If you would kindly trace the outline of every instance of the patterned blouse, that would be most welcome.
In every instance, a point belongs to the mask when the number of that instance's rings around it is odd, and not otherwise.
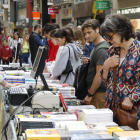
[[[128,51],[128,53],[122,63],[117,68],[116,73],[117,71],[116,78],[116,85],[117,83],[116,89],[117,99],[117,103],[122,101],[126,98],[124,97],[131,97],[134,104],[134,107],[137,111],[139,104],[140,106],[140,102],[138,102],[140,99],[140,43],[136,38],[131,45]],[[103,79],[103,74],[102,76],[102,80],[105,84],[107,88],[107,93],[105,103],[105,108],[109,108],[114,111],[115,107],[114,100],[113,87],[114,89],[113,82],[113,68],[110,68],[107,80]],[[108,51],[108,57],[110,57],[114,55],[114,47],[110,47],[110,48]],[[120,48],[117,48],[119,52],[120,55]],[[103,71],[103,69],[101,73],[102,75]]]

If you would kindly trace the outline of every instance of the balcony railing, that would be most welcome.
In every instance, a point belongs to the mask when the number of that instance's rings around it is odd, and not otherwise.
[[[53,0],[54,5],[58,5],[66,3],[72,3],[74,1],[72,0]]]

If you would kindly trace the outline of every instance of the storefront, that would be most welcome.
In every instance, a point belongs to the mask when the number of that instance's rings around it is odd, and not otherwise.
[[[22,35],[24,35],[26,31],[25,27],[26,15],[27,17],[26,13],[27,15],[26,4],[26,0],[21,0],[23,1],[18,1],[17,4],[17,20],[16,24],[17,30],[22,37],[24,36]]]
[[[75,26],[81,25],[86,21],[90,19],[93,19],[95,14],[93,14],[93,7],[95,4],[95,0],[91,0],[93,1],[88,1],[78,2],[77,0],[74,6],[74,14]],[[105,11],[101,10],[103,11],[99,11],[99,9],[96,13],[96,17],[95,18],[101,23],[104,21],[105,17]]]
[[[133,25],[134,26],[134,30],[135,32],[140,31],[140,7],[129,7],[131,8],[121,9],[117,10],[118,15],[119,14],[123,14],[127,17],[129,18]]]
[[[61,27],[68,25],[67,24],[72,22],[72,5],[71,4],[69,5],[61,6],[61,9],[59,9],[59,12],[57,16],[56,17],[56,24],[57,22],[60,26]]]

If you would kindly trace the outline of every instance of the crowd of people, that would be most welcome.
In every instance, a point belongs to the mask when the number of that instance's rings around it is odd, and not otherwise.
[[[140,128],[140,72],[140,32],[134,33],[134,29],[129,19],[124,16],[119,14],[113,15],[108,15],[102,25],[100,26],[99,22],[95,19],[91,19],[86,21],[80,26],[79,25],[75,31],[73,24],[69,24],[65,27],[60,28],[58,24],[54,23],[53,24],[47,23],[42,29],[42,26],[38,24],[34,26],[34,30],[31,35],[27,34],[26,33],[22,40],[18,32],[11,33],[9,39],[4,33],[4,31],[1,32],[0,41],[1,48],[0,49],[0,56],[4,65],[15,61],[15,53],[18,42],[22,44],[22,63],[29,63],[29,58],[33,66],[35,59],[39,46],[44,46],[49,47],[48,57],[46,55],[46,62],[52,62],[52,65],[44,68],[44,72],[48,72],[52,75],[51,79],[59,79],[61,83],[66,83],[73,87],[75,76],[76,68],[80,65],[84,64],[88,64],[88,70],[86,78],[87,87],[87,91],[86,96],[84,99],[84,103],[93,105],[97,108],[110,108],[116,115],[115,107],[114,84],[114,77],[113,68],[116,67],[116,85],[117,103],[122,102],[122,108],[126,110],[131,110],[132,108],[139,109],[138,116],[139,130]],[[68,61],[72,67],[72,71],[68,66]],[[114,117],[116,122],[118,118]],[[117,50],[118,54],[115,54]]]

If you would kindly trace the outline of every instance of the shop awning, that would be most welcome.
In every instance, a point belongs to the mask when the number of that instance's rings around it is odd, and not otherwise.
[[[58,5],[53,5],[53,7],[59,7],[67,5],[71,5],[73,3],[71,2],[63,2],[65,3],[56,4]]]
[[[1,4],[1,9],[8,9],[9,8],[8,4],[3,4],[2,6]]]

